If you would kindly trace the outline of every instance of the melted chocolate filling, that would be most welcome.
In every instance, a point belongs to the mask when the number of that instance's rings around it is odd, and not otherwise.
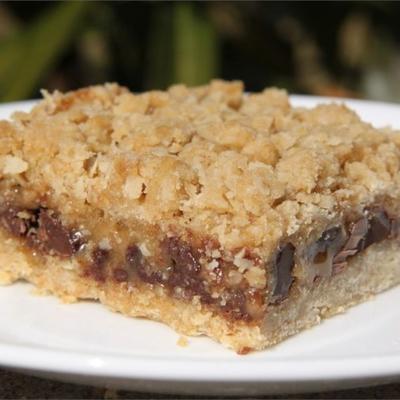
[[[128,273],[125,269],[121,268],[117,268],[113,270],[113,277],[116,281],[120,283],[123,282],[127,282],[129,278],[129,274]]]
[[[347,238],[341,246],[337,247],[338,243],[343,243],[342,228],[338,227],[331,228],[322,233],[321,237],[307,249],[307,259],[315,265],[322,264],[328,262],[330,272],[329,276],[337,274],[345,269],[350,258],[358,254],[373,244],[378,243],[388,238],[399,236],[400,230],[400,219],[390,218],[385,210],[367,210],[366,215],[351,223],[345,229]],[[287,243],[280,251],[273,265],[275,280],[275,285],[270,304],[276,304],[288,297],[290,288],[294,279],[292,273],[294,263],[293,259],[295,250],[291,243]],[[319,276],[317,274],[313,280],[318,281]]]
[[[173,295],[179,293],[180,297],[188,299],[198,296],[201,302],[216,308],[230,319],[252,320],[247,308],[249,302],[254,305],[255,298],[258,309],[263,309],[265,302],[265,289],[254,290],[246,282],[236,286],[224,284],[225,274],[235,267],[221,258],[214,273],[218,279],[212,284],[204,278],[208,272],[204,271],[200,263],[201,248],[196,248],[176,237],[170,237],[160,241],[161,258],[156,267],[148,262],[137,245],[132,244],[127,247],[124,256],[116,261],[111,255],[112,250],[106,250],[96,247],[90,254],[91,262],[86,267],[86,274],[99,282],[103,282],[110,276],[117,282],[126,282],[137,279],[143,282],[163,286]],[[307,249],[305,260],[315,266],[329,266],[330,275],[334,275],[345,269],[350,259],[373,244],[400,235],[400,219],[390,218],[384,210],[370,209],[359,219],[344,226],[337,226],[324,231],[320,238]],[[25,240],[27,244],[43,253],[65,258],[70,257],[83,248],[84,240],[81,232],[64,227],[58,213],[44,207],[28,209],[16,207],[6,203],[0,207],[0,225],[14,236]],[[269,304],[278,304],[287,298],[295,280],[293,273],[296,249],[293,243],[289,242],[280,246],[271,265],[274,284]],[[220,289],[217,297],[210,295],[216,287]]]
[[[366,235],[364,245],[364,249],[375,243],[380,242],[385,239],[390,235],[391,231],[391,222],[386,212],[384,211],[378,211],[368,218],[368,231]]]
[[[289,292],[291,286],[294,280],[292,272],[294,265],[294,258],[295,248],[292,243],[287,243],[282,247],[280,248],[277,254],[274,266],[275,285],[274,286],[271,303],[275,304],[279,303],[286,298]]]
[[[351,223],[349,227],[349,238],[340,251],[338,252],[333,261],[333,274],[340,272],[347,266],[348,259],[353,256],[364,250],[373,244],[378,243],[390,237],[394,237],[398,235],[395,231],[399,221],[398,219],[390,219],[385,211],[380,210],[371,213],[367,216],[364,216],[355,222]]]
[[[105,268],[110,257],[110,250],[102,249],[98,247],[93,250],[91,257],[92,261],[90,270],[90,274],[96,281],[104,282],[106,278],[106,273]]]
[[[341,227],[334,227],[325,231],[317,241],[316,243],[315,250],[313,256],[313,262],[320,263],[325,261],[327,257],[327,253],[329,249],[333,247],[335,242],[340,238],[341,232]]]
[[[51,210],[40,207],[33,209],[24,209],[16,207],[8,206],[0,212],[0,224],[13,235],[20,238],[25,238],[30,246],[36,248],[42,252],[56,255],[63,258],[70,257],[80,249],[83,244],[83,236],[77,231],[73,231],[69,230],[63,226],[59,218],[58,214]]]

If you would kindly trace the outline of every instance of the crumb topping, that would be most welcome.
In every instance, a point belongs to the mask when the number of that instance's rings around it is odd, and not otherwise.
[[[400,135],[387,130],[378,130],[363,121],[350,109],[339,104],[321,105],[311,109],[291,107],[286,91],[271,88],[255,94],[244,94],[242,83],[216,80],[205,86],[192,88],[177,84],[164,92],[157,91],[135,94],[115,84],[91,87],[64,94],[44,92],[44,99],[29,113],[15,113],[11,122],[0,122],[0,186],[19,185],[52,200],[64,218],[74,220],[77,215],[86,215],[88,209],[96,209],[106,218],[157,225],[161,231],[190,231],[213,237],[224,247],[232,249],[253,248],[264,255],[272,252],[281,238],[296,234],[300,229],[322,219],[333,218],[345,208],[363,207],[382,195],[400,198]],[[246,271],[246,279],[261,286],[265,284],[256,267],[239,255],[234,264]],[[211,262],[210,269],[217,267]]]

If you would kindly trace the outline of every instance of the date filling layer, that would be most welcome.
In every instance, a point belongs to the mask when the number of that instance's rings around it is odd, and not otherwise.
[[[400,236],[400,218],[391,216],[382,208],[368,208],[358,218],[327,228],[314,243],[296,247],[289,238],[279,246],[271,260],[262,260],[245,248],[240,251],[240,262],[221,251],[215,241],[207,241],[208,245],[195,246],[175,236],[165,237],[158,243],[159,253],[157,263],[151,262],[138,243],[126,243],[122,250],[96,243],[89,246],[90,233],[64,226],[57,211],[40,206],[32,208],[20,207],[6,202],[0,205],[0,225],[6,232],[24,242],[27,251],[67,259],[75,256],[81,266],[82,276],[95,280],[99,285],[110,279],[118,284],[136,285],[149,284],[163,286],[172,296],[189,301],[197,300],[231,320],[258,321],[263,317],[268,306],[273,307],[286,299],[297,285],[316,286],[320,280],[338,274],[346,268],[349,260],[375,243]],[[304,271],[301,283],[295,271],[299,268]],[[268,284],[265,275],[271,278]]]

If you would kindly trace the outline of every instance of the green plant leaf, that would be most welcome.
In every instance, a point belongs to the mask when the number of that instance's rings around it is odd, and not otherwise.
[[[187,2],[175,2],[174,27],[174,78],[175,82],[181,82],[191,85],[203,84],[216,77],[217,69],[217,60],[218,50],[217,35],[211,21],[205,15],[198,12],[195,4]]]
[[[147,60],[146,87],[150,89],[158,88],[159,89],[165,88],[173,82],[173,70],[172,27],[172,22],[173,14],[169,4],[158,4],[154,5],[151,22],[151,26],[147,49]]]
[[[46,13],[41,15],[32,25],[25,30],[18,33],[7,41],[0,44],[0,101],[10,101],[28,97],[40,83],[40,79],[46,74],[56,61],[76,34],[79,23],[91,2],[71,1],[58,3]]]

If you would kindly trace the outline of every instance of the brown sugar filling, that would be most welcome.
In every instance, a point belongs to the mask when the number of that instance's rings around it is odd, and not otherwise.
[[[294,244],[288,241],[279,246],[274,257],[266,263],[246,250],[244,257],[247,261],[271,271],[273,286],[269,290],[265,287],[253,287],[243,278],[231,259],[219,251],[217,257],[208,255],[204,246],[195,246],[175,236],[163,238],[159,244],[159,254],[157,264],[150,262],[136,243],[129,243],[123,251],[117,251],[112,248],[102,248],[98,243],[94,247],[86,246],[88,238],[81,231],[65,227],[56,211],[44,207],[26,208],[5,202],[0,207],[0,226],[10,234],[24,242],[27,247],[40,253],[63,258],[77,257],[81,264],[83,276],[96,280],[99,284],[109,279],[118,283],[159,285],[169,291],[171,295],[189,301],[196,299],[231,320],[257,321],[262,318],[268,305],[272,306],[280,303],[288,297],[293,286],[297,283],[294,271],[297,262],[304,265],[309,277],[308,282],[315,284],[321,278],[328,278],[339,273],[345,269],[349,260],[375,243],[400,236],[400,218],[390,217],[384,209],[371,208],[364,211],[363,215],[354,220],[330,228],[324,231],[318,240],[298,251]],[[211,263],[213,268],[206,268]]]

